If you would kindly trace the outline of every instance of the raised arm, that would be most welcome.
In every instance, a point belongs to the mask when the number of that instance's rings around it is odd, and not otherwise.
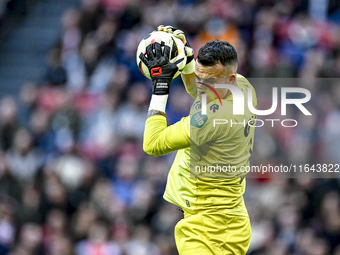
[[[152,95],[149,108],[148,117],[145,127],[143,146],[145,152],[154,156],[160,156],[179,149],[187,147],[190,145],[189,131],[189,118],[184,118],[179,122],[168,127],[166,119],[165,112],[168,97],[170,90],[172,79],[179,69],[179,64],[185,61],[185,57],[178,59],[173,63],[170,62],[169,58],[172,46],[174,45],[164,45],[164,50],[162,51],[161,42],[155,41],[147,41],[146,53],[140,53],[139,57],[148,68],[152,79]]]

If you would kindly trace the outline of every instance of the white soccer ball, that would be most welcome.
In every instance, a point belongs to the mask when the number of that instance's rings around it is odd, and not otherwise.
[[[146,46],[155,41],[161,43],[162,47],[162,52],[164,49],[164,45],[170,46],[170,62],[173,63],[182,58],[185,58],[182,62],[178,64],[179,71],[175,74],[173,78],[176,78],[181,72],[186,65],[186,61],[185,46],[181,40],[168,33],[161,31],[156,31],[149,34],[144,38],[141,41],[138,46],[136,57],[137,64],[142,73],[149,79],[151,79],[149,71],[147,67],[141,60],[139,57],[140,53],[146,54]]]

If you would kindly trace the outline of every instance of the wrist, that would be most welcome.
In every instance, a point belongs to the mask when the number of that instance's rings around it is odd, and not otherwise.
[[[168,94],[166,95],[160,95],[152,94],[148,111],[153,110],[154,110],[166,113],[165,112],[166,106],[167,104]]]

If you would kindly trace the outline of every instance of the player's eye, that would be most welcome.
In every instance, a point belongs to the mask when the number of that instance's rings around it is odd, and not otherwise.
[[[211,85],[215,84],[216,80],[215,82],[215,79],[206,79],[202,81],[205,83]]]

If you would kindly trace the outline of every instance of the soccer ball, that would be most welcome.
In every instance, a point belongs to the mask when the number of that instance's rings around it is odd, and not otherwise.
[[[150,73],[147,67],[141,60],[139,57],[140,53],[146,54],[146,45],[155,41],[161,41],[162,49],[164,51],[164,45],[170,46],[170,62],[173,63],[182,58],[185,58],[182,62],[178,64],[179,71],[175,74],[173,78],[176,78],[181,72],[185,66],[186,60],[185,47],[183,43],[180,39],[176,38],[170,34],[162,31],[156,31],[149,34],[144,38],[139,43],[136,55],[136,61],[139,68],[144,75],[149,79],[151,79]]]

